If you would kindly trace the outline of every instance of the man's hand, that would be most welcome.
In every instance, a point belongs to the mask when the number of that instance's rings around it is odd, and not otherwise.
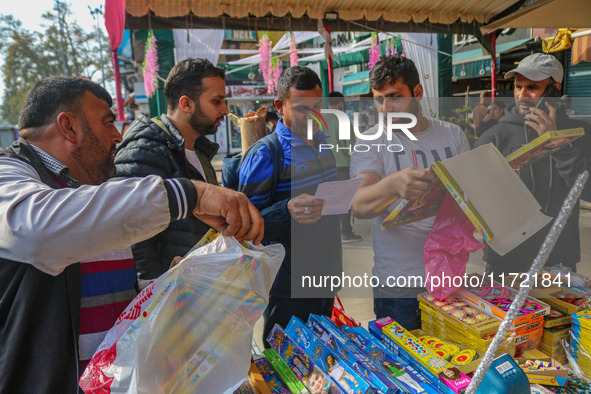
[[[540,108],[530,107],[531,113],[525,115],[526,120],[525,124],[535,130],[540,136],[549,131],[553,131],[557,130],[556,115],[556,109],[551,105],[547,102],[543,102],[549,111],[548,113]]]
[[[325,203],[325,200],[316,199],[312,196],[307,194],[302,194],[288,201],[287,207],[290,214],[293,219],[302,224],[311,224],[316,222],[322,217],[322,209]]]
[[[172,261],[169,267],[169,269],[170,269],[177,265],[182,260],[182,256],[175,256]]]
[[[233,236],[240,241],[245,240],[252,240],[254,244],[259,244],[263,238],[264,232],[264,222],[259,212],[249,200],[246,195],[229,189],[197,181],[192,181],[197,191],[197,203],[193,212],[196,217],[216,230],[221,232],[225,236]]]
[[[414,200],[418,199],[431,189],[436,178],[429,168],[424,169],[420,168],[410,167],[390,175],[393,188],[392,188],[399,196],[408,200]]]

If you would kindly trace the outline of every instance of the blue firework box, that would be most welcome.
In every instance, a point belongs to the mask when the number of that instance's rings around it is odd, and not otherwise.
[[[343,361],[335,350],[333,350],[326,345],[297,317],[293,317],[286,329],[287,334],[296,344],[302,348],[312,361],[324,371],[328,373],[333,381],[345,392],[373,394],[378,392],[377,388],[373,387],[367,380],[362,377],[352,368]],[[335,362],[330,366],[327,364],[331,358]]]
[[[262,377],[267,384],[271,393],[276,394],[290,394],[290,392],[284,384],[276,373],[271,364],[265,357],[259,357],[259,358],[252,360],[261,374]]]
[[[308,327],[326,344],[333,347],[342,359],[358,373],[366,379],[382,393],[389,394],[393,394],[403,392],[402,386],[396,381],[385,375],[360,348],[350,342],[344,333],[330,321],[327,317],[311,314],[308,321]]]
[[[280,326],[276,324],[271,331],[267,339],[269,344],[285,362],[307,389],[314,392],[318,392],[311,389],[311,385],[319,385],[323,388],[319,392],[333,394],[344,394],[332,381],[329,376],[310,359],[303,349],[298,346]]]
[[[361,348],[382,370],[393,375],[404,388],[406,392],[414,394],[428,393],[429,394],[439,394],[439,392],[433,388],[427,383],[425,378],[420,377],[416,371],[410,365],[390,351],[387,347],[371,334],[364,327],[355,327],[343,326],[341,328],[350,341],[351,341]]]
[[[436,388],[441,392],[448,394],[456,394],[442,382],[432,373],[419,362],[384,334],[381,329],[376,325],[376,321],[380,322],[384,325],[393,320],[390,318],[385,318],[368,322],[369,332],[384,343],[391,351],[409,364],[419,372],[427,381],[431,386]]]

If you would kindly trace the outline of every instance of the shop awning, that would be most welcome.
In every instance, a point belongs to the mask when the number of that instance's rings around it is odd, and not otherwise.
[[[150,21],[152,28],[176,28],[184,25],[188,28],[214,28],[208,24],[213,23],[226,29],[263,30],[309,30],[316,31],[315,21],[324,18],[326,12],[338,13],[338,21],[357,21],[362,23],[381,22],[380,29],[386,31],[419,31],[439,32],[451,34],[460,30],[468,33],[513,5],[522,3],[522,0],[498,0],[490,2],[479,0],[451,0],[443,1],[421,0],[399,0],[394,3],[382,0],[327,0],[323,1],[311,0],[277,0],[271,1],[249,0],[126,0],[126,7],[128,28],[146,28],[148,12],[153,13]],[[333,25],[333,31],[359,29],[344,23]]]
[[[574,39],[571,55],[571,64],[575,65],[581,62],[591,62],[591,29],[587,30],[575,32],[572,36]]]
[[[328,0],[319,2],[315,0],[276,0],[267,2],[258,0],[227,1],[211,0],[126,0],[126,10],[130,15],[138,17],[146,14],[151,10],[156,16],[167,17],[177,17],[192,14],[201,17],[220,17],[225,14],[230,17],[243,18],[252,15],[256,17],[266,17],[269,13],[276,17],[283,17],[289,14],[294,18],[299,18],[305,14],[312,19],[323,19],[325,12],[337,12],[341,20],[357,20],[364,19],[372,21],[382,18],[387,21],[400,22],[408,22],[412,21],[418,23],[428,20],[433,23],[451,24],[460,19],[468,23],[475,22],[484,23],[518,1],[516,0],[500,0],[489,2],[478,0],[449,0],[444,2],[428,0],[399,0],[394,4],[380,0]]]
[[[453,68],[452,75],[458,79],[464,79],[491,76],[491,60],[490,55],[484,55],[482,49],[476,49],[453,54],[452,61]],[[533,40],[535,38],[527,38],[496,45],[497,59],[497,63],[501,54]]]
[[[492,23],[482,27],[481,31],[485,34],[494,30],[508,28],[562,28],[566,27],[573,28],[580,28],[591,27],[591,2],[584,0],[540,0]]]

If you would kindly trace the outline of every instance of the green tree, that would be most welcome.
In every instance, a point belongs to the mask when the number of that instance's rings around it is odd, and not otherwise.
[[[0,52],[5,60],[1,70],[5,88],[0,107],[0,113],[5,123],[14,124],[18,123],[18,115],[27,92],[36,83],[46,77],[56,75],[78,76],[96,80],[101,77],[100,68],[100,50],[96,31],[86,33],[73,19],[67,3],[56,2],[52,10],[42,15],[47,24],[42,26],[42,32],[30,31],[23,28],[21,22],[10,15],[0,15]],[[103,51],[102,55],[105,66],[105,80],[113,79],[113,73],[107,39],[103,34]]]

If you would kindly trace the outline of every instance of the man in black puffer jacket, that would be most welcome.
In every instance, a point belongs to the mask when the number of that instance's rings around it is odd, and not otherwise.
[[[176,64],[172,69],[165,83],[165,92],[168,103],[168,113],[151,119],[140,114],[124,135],[115,158],[117,177],[141,177],[153,174],[166,178],[182,177],[217,184],[216,175],[210,162],[218,149],[218,145],[205,137],[214,133],[228,111],[225,101],[225,72],[205,59],[186,59]],[[146,283],[142,281],[155,279],[167,270],[176,256],[183,256],[211,228],[193,216],[173,223],[166,230],[152,238],[134,245],[132,248],[141,288]]]
[[[515,105],[508,106],[503,117],[498,124],[487,130],[475,144],[479,146],[488,143],[493,143],[505,157],[547,131],[579,127],[582,125],[569,119],[563,108],[556,108],[546,102],[535,108],[544,92],[551,87],[560,89],[563,76],[563,68],[559,61],[551,55],[537,53],[529,56],[522,60],[517,68],[507,73],[504,78],[516,77],[514,91]],[[574,144],[568,144],[549,156],[521,169],[520,177],[540,205],[544,214],[555,218],[576,178],[586,167],[586,162],[584,157]],[[487,263],[487,271],[502,273],[528,272],[553,222],[549,224],[504,256],[500,256],[489,247],[485,248],[484,259]],[[580,259],[579,206],[578,202],[566,224],[546,264],[548,266],[562,264],[574,270]]]

